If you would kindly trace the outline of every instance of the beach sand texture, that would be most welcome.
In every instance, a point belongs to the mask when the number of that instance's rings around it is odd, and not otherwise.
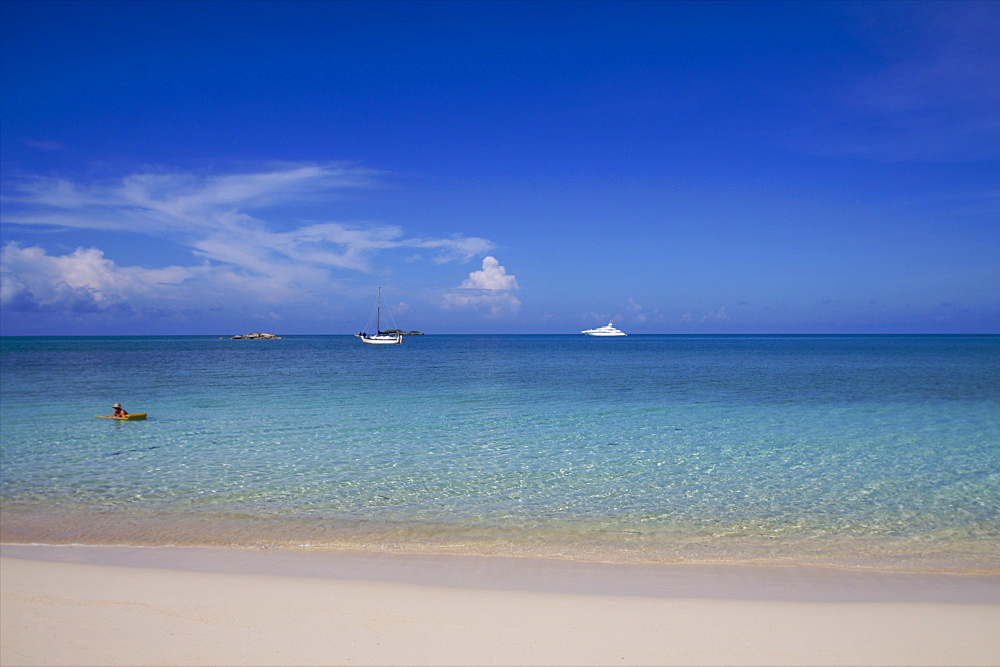
[[[93,548],[7,547],[0,563],[0,663],[7,667],[18,665],[854,665],[996,665],[1000,660],[1000,602],[996,577],[951,578],[762,568],[756,579],[752,568],[693,568],[693,583],[684,585],[684,565],[670,569],[675,581],[652,596],[593,593],[601,584],[587,579],[630,566],[580,565],[579,569],[542,561],[534,565],[522,559],[389,559],[354,553],[334,566],[356,578],[329,576],[331,570],[294,566],[286,576],[268,570],[289,567],[288,555],[214,550],[159,550],[103,551]],[[530,570],[542,581],[551,573],[554,586],[520,585]],[[390,568],[416,562],[403,576],[385,577]],[[431,571],[439,583],[414,583]],[[218,563],[228,560],[233,571],[218,571]],[[159,566],[167,560],[177,562],[179,570]],[[371,563],[366,576],[360,574],[366,560]],[[568,589],[577,577],[577,593]],[[217,571],[197,571],[199,564]]]

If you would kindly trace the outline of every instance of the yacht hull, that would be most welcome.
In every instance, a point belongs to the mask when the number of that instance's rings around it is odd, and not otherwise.
[[[613,327],[613,323],[609,322],[606,326],[594,329],[582,331],[583,335],[603,337],[616,337],[627,336],[627,334]]]

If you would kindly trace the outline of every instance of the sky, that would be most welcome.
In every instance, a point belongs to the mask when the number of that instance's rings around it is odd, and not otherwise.
[[[490,1],[73,2],[0,1],[0,335],[347,334],[375,328],[370,318],[380,286],[386,326],[429,333],[574,333],[610,322],[630,334],[1000,333],[1000,11],[999,2],[630,2]]]

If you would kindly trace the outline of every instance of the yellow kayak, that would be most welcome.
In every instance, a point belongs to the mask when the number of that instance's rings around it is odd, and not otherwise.
[[[116,417],[113,415],[97,415],[94,417],[101,418],[108,418],[122,420],[122,421],[129,420],[145,420],[147,417],[147,413],[135,413],[122,417]]]

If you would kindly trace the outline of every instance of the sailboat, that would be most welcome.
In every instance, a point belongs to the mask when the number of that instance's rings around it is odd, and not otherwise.
[[[354,335],[360,338],[365,344],[402,344],[403,337],[401,333],[386,333],[381,330],[380,314],[381,308],[381,288],[379,286],[377,296],[376,312],[377,318],[377,323],[376,334],[369,334],[362,332]]]

